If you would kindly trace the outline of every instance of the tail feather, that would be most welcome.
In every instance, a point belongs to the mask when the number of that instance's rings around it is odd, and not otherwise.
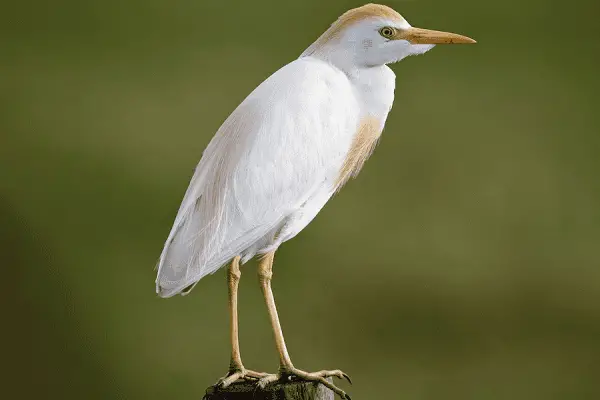
[[[192,247],[183,247],[173,246],[176,240],[167,240],[159,265],[159,269],[156,282],[156,290],[159,297],[167,298],[178,294],[187,295],[195,286],[200,279],[207,275],[214,273],[234,257],[238,255],[242,257],[242,264],[246,262],[256,254],[266,242],[270,242],[282,225],[281,220],[274,224],[275,228],[270,228],[271,225],[256,227],[240,235],[236,235],[237,239],[220,248],[209,260],[200,260]],[[185,260],[193,259],[195,257],[196,262],[200,261],[190,274],[190,263],[184,264],[188,268],[173,268]],[[178,239],[182,231],[177,229],[173,239]]]

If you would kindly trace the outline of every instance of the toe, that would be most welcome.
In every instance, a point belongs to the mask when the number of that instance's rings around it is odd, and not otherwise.
[[[265,376],[261,377],[258,382],[258,386],[263,389],[268,385],[278,380],[280,376],[273,374],[265,374]]]
[[[300,370],[295,368],[288,372],[290,375],[295,376],[301,379],[318,382],[331,390],[345,400],[350,400],[350,396],[341,389],[335,385],[329,380],[326,378],[335,376],[335,377],[348,380],[351,383],[349,376],[340,370],[334,370],[330,371],[324,370],[316,372],[311,373]]]
[[[325,376],[334,376],[340,379],[346,379],[351,385],[352,383],[352,382],[350,378],[347,374],[340,370],[334,370],[328,372],[330,373]]]
[[[239,371],[233,373],[229,376],[223,381],[223,385],[222,387],[224,388],[245,377],[245,371]]]
[[[313,373],[309,373],[309,375],[314,376],[318,376],[326,378],[329,377],[336,377],[340,379],[345,379],[351,384],[353,383],[352,382],[350,378],[347,374],[342,371],[338,369],[334,370],[324,370],[317,372]]]
[[[322,377],[316,380],[334,392],[338,395],[343,399],[349,399],[349,397],[343,390],[339,388],[328,380]]]
[[[263,378],[269,375],[268,373],[259,372],[248,370],[247,369],[245,377],[247,378],[258,379],[259,379]]]
[[[222,388],[225,388],[229,386],[240,378],[242,377],[242,372],[234,372],[220,381],[218,385]]]

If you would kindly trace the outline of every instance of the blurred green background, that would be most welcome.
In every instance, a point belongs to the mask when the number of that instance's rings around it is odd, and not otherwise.
[[[276,258],[274,289],[293,362],[303,369],[342,368],[355,379],[349,391],[355,399],[600,399],[600,214],[599,27],[596,1],[394,1],[387,2],[416,26],[462,33],[479,40],[476,46],[439,47],[424,56],[410,58],[392,67],[398,78],[395,102],[381,144],[359,177],[333,199],[305,231],[282,247]],[[227,296],[224,270],[201,281],[189,297],[161,300],[154,295],[154,267],[200,153],[224,119],[253,88],[282,65],[296,58],[340,13],[363,2],[306,0],[237,2],[189,0],[75,1],[5,3],[0,16],[0,247],[5,278],[1,294],[4,378],[3,394],[18,394],[20,398],[81,399],[201,399],[205,388],[226,372],[229,358]],[[242,356],[249,369],[276,371],[277,357],[252,261],[243,270],[240,313]]]

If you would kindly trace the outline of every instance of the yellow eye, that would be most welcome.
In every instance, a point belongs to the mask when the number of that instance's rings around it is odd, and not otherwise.
[[[383,27],[385,28],[381,28],[379,32],[381,36],[382,36],[389,39],[393,37],[395,35],[396,31],[394,28],[390,27]]]

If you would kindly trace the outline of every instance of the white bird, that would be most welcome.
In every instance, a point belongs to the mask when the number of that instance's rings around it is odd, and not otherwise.
[[[262,386],[281,378],[295,378],[320,382],[333,390],[343,398],[350,398],[345,392],[325,379],[330,376],[348,377],[339,370],[310,373],[294,368],[287,351],[271,289],[272,265],[275,252],[282,243],[294,237],[309,224],[326,203],[349,179],[357,174],[376,146],[394,99],[395,75],[387,65],[411,55],[423,54],[436,44],[453,43],[475,43],[473,39],[457,34],[414,28],[399,14],[388,6],[368,4],[345,13],[295,60],[281,68],[259,85],[233,112],[218,130],[204,152],[192,178],[160,257],[156,282],[157,293],[162,297],[188,293],[201,278],[229,263],[228,274],[232,352],[229,372],[219,383],[224,387],[239,379],[258,379]],[[264,374],[244,369],[239,352],[237,312],[237,290],[240,274],[239,266],[256,255],[261,255],[258,268],[261,286],[267,305],[280,358],[279,374]]]

